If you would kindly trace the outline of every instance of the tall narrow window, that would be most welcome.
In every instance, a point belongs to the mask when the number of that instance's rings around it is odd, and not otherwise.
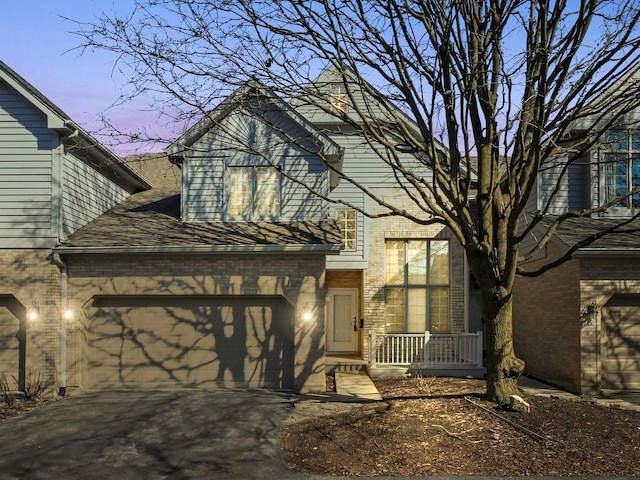
[[[337,219],[340,227],[343,245],[345,251],[353,251],[357,250],[357,228],[356,220],[357,218],[356,211],[352,209],[339,209],[337,212]]]
[[[242,166],[242,167],[228,167],[228,203],[227,212],[229,217],[233,218],[254,219],[273,217],[280,215],[280,182],[279,173],[274,167]]]
[[[437,333],[450,331],[450,315],[449,300],[450,280],[449,257],[449,242],[445,240],[412,239],[386,241],[386,324],[388,333],[420,333],[426,330]]]
[[[349,108],[348,95],[345,86],[341,84],[330,84],[330,92],[331,104],[334,109],[339,112],[348,112]]]
[[[640,186],[640,133],[623,130],[612,130],[605,133],[606,146],[602,168],[603,181],[602,185],[604,193],[601,203],[606,204]],[[640,208],[640,193],[627,197],[616,203],[615,209],[619,212],[624,209],[628,210]]]

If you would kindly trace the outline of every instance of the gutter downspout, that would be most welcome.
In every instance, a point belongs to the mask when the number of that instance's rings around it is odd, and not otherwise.
[[[66,393],[67,373],[67,324],[65,312],[67,307],[68,283],[67,267],[59,253],[54,253],[53,256],[54,263],[59,267],[61,275],[60,306],[60,355],[59,378],[59,395],[64,397]]]

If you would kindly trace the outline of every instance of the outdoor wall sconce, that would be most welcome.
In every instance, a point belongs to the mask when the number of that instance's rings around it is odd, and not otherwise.
[[[302,311],[302,315],[301,316],[304,321],[311,321],[313,317],[311,310],[308,305],[306,303]]]
[[[74,316],[74,313],[72,309],[67,305],[66,304],[62,311],[62,316],[64,320],[68,321],[73,320]]]
[[[39,313],[39,308],[35,301],[34,301],[31,306],[27,310],[27,318],[30,322],[34,322],[38,320],[40,312]]]
[[[597,317],[597,305],[595,301],[594,301],[587,305],[586,314],[585,325],[591,325],[596,321]]]

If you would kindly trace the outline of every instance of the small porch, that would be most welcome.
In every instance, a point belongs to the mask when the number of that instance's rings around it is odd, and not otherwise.
[[[387,376],[395,376],[409,373],[427,376],[470,376],[476,378],[484,378],[483,355],[483,339],[482,332],[472,333],[434,334],[428,331],[423,334],[379,334],[372,331],[369,335],[369,357],[368,372],[372,377]]]

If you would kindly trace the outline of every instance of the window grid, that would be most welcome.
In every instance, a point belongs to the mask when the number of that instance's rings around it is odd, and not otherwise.
[[[449,242],[445,240],[412,239],[410,240],[388,240],[386,246],[386,332],[391,333],[421,333],[428,330],[434,333],[445,333],[450,331],[450,292]]]
[[[626,193],[640,186],[640,133],[623,130],[613,130],[605,132],[605,139],[607,143],[607,150],[604,155],[603,178],[604,195],[603,203],[609,203],[617,197]],[[616,207],[631,209],[640,208],[640,194],[635,194],[615,203]]]
[[[330,93],[331,105],[336,111],[345,113],[349,111],[348,95],[345,86],[341,84],[330,84]]]
[[[280,182],[279,173],[274,167],[254,166],[228,167],[229,186],[227,210],[228,217],[248,219],[276,217],[280,215]]]
[[[341,238],[345,251],[357,251],[357,218],[356,211],[352,209],[339,209],[337,212],[337,217],[341,234]]]

